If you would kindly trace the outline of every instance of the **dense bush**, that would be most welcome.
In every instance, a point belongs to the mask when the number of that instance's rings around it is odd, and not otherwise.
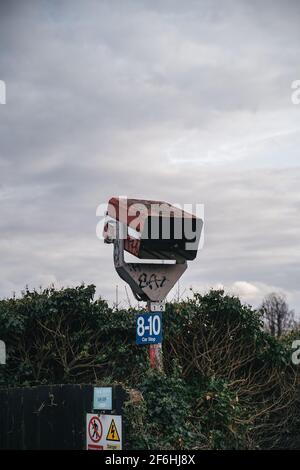
[[[21,297],[0,301],[0,337],[7,345],[7,366],[0,368],[0,386],[21,386],[52,383],[123,383],[128,390],[130,398],[124,408],[128,425],[127,442],[131,448],[195,449],[299,447],[300,434],[299,417],[299,371],[291,362],[291,343],[285,339],[280,341],[263,332],[260,315],[247,306],[241,304],[238,298],[225,295],[223,291],[212,291],[205,295],[194,294],[193,298],[184,302],[168,304],[164,316],[164,374],[149,371],[147,348],[135,346],[135,310],[111,310],[103,299],[94,300],[95,286],[81,286],[76,288],[57,290],[50,288],[40,292],[26,290]]]
[[[129,379],[130,373],[137,379],[144,369],[143,364],[146,359],[145,351],[141,351],[134,345],[134,314],[129,311],[113,312],[102,299],[94,301],[95,286],[81,286],[74,289],[63,289],[58,291],[52,288],[39,292],[27,290],[20,299],[11,299],[0,301],[0,337],[7,343],[8,365],[5,376],[0,376],[0,383],[13,386],[20,385],[33,385],[47,383],[84,383],[105,380],[121,380]]]

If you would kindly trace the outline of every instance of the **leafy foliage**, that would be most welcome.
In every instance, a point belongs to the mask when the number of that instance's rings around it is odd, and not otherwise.
[[[108,377],[120,380],[128,378],[128,372],[132,368],[133,377],[138,377],[144,369],[147,354],[142,354],[134,344],[134,315],[128,311],[113,312],[102,299],[94,301],[95,286],[81,286],[74,289],[64,289],[57,291],[53,287],[40,292],[26,290],[21,299],[0,300],[0,335],[7,345],[7,360],[8,366],[5,376],[0,376],[0,383],[11,386],[30,385],[45,383],[83,383],[99,381]]]
[[[300,439],[299,410],[299,371],[291,362],[291,342],[285,338],[278,340],[263,331],[261,315],[246,305],[242,305],[239,299],[214,290],[203,296],[196,293],[187,301],[167,305],[164,317],[164,373],[155,373],[149,369],[147,348],[135,346],[135,310],[112,310],[103,299],[94,300],[95,287],[82,285],[76,288],[56,290],[52,287],[41,291],[25,291],[22,297],[0,300],[0,337],[7,345],[7,366],[0,369],[0,385],[9,387],[52,383],[121,383],[128,389],[129,397],[124,410],[127,424],[127,445],[132,448],[170,449],[270,448],[274,447],[297,448]]]

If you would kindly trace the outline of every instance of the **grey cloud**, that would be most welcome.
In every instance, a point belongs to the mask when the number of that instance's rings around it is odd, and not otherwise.
[[[300,112],[290,101],[290,82],[298,77],[298,61],[300,49],[299,2],[285,2],[141,1],[115,1],[14,2],[1,14],[0,41],[3,48],[0,60],[0,79],[7,80],[8,104],[0,107],[0,257],[0,294],[7,295],[13,290],[20,290],[27,282],[33,285],[55,281],[60,285],[84,281],[97,283],[99,293],[110,299],[114,297],[115,283],[121,284],[113,270],[111,252],[95,235],[97,205],[106,201],[112,195],[124,194],[181,203],[204,202],[206,210],[206,236],[203,250],[182,281],[186,285],[233,284],[240,281],[277,287],[293,294],[290,298],[300,309],[299,280],[299,164],[295,168]],[[282,137],[277,133],[294,129],[294,134]],[[275,155],[281,162],[281,169],[275,168]],[[233,160],[233,149],[239,158]]]

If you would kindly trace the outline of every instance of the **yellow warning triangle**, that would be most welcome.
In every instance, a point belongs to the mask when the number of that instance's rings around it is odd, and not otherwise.
[[[115,441],[120,441],[120,439],[115,423],[116,422],[112,419],[107,435],[106,440]]]

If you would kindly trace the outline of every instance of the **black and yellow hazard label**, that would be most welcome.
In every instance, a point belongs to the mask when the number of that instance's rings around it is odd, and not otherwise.
[[[120,439],[118,431],[114,420],[112,419],[107,435],[106,440],[113,441],[120,441]]]

